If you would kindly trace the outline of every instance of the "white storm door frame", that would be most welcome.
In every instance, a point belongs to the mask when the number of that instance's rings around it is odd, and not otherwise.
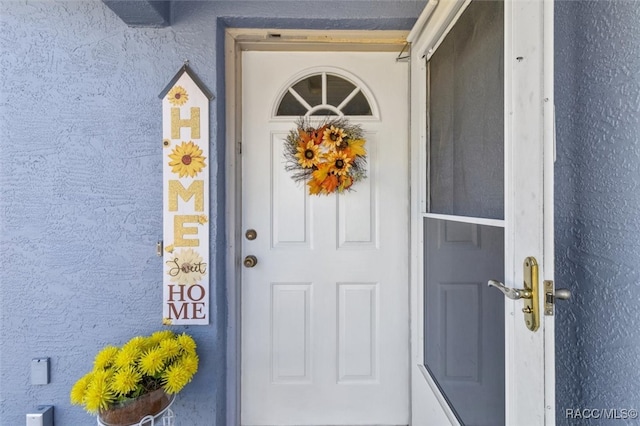
[[[538,259],[540,282],[554,279],[553,212],[553,166],[555,150],[553,67],[553,0],[506,0],[504,9],[505,19],[505,222],[505,284],[509,287],[522,288],[523,276],[522,262],[528,255]],[[427,149],[428,143],[426,62],[471,0],[430,0],[407,40],[412,42],[411,63],[411,158],[417,159],[411,166],[412,209],[411,274],[412,344],[412,395],[413,425],[423,425],[426,419],[435,424],[460,424],[437,385],[423,366],[424,353],[423,253],[423,218],[427,210]],[[555,367],[554,316],[545,316],[542,308],[539,331],[531,332],[523,325],[522,302],[505,299],[505,369],[506,425],[555,425]],[[544,307],[543,293],[541,289],[539,304]]]

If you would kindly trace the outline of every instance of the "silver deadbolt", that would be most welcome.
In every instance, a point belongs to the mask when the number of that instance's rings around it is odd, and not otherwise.
[[[245,234],[245,236],[247,239],[248,240],[255,240],[257,237],[257,232],[253,229],[248,229]]]
[[[253,268],[258,262],[257,258],[253,255],[249,255],[247,256],[246,256],[243,262],[244,266],[248,268]]]

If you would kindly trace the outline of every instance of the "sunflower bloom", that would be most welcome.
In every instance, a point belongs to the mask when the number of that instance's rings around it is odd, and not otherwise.
[[[200,171],[206,167],[205,161],[206,157],[202,156],[203,151],[199,146],[191,141],[187,142],[183,142],[179,145],[175,147],[169,157],[172,160],[168,163],[172,168],[172,173],[177,173],[181,177],[189,176],[190,177],[195,177]]]
[[[298,146],[297,151],[296,158],[298,159],[298,163],[304,168],[311,168],[315,166],[319,163],[320,159],[320,152],[319,147],[315,144],[313,140],[309,140],[308,142],[302,143]]]
[[[87,389],[93,377],[93,372],[91,372],[86,374],[80,379],[75,383],[70,392],[70,400],[72,404],[76,405],[80,405],[84,403],[84,400]]]
[[[202,280],[206,272],[207,264],[203,262],[202,257],[195,251],[189,248],[177,252],[173,258],[165,263],[168,266],[167,273],[170,277],[170,281],[179,284],[184,284],[189,286],[193,285]],[[169,337],[173,337],[172,333]]]
[[[119,350],[117,347],[109,345],[100,351],[96,356],[94,362],[94,370],[103,370],[109,367],[114,361],[117,354]]]
[[[331,146],[337,147],[341,147],[343,140],[346,136],[343,129],[334,126],[330,126],[330,127],[324,130],[323,137],[323,141]]]
[[[352,166],[353,159],[349,157],[346,153],[338,151],[329,155],[328,161],[330,165],[329,171],[339,176],[343,176],[348,174]]]
[[[130,366],[121,369],[114,373],[113,377],[110,383],[110,388],[116,395],[126,395],[134,390],[138,387],[138,383],[143,376],[134,368]]]
[[[153,376],[160,372],[164,366],[164,360],[162,352],[159,348],[153,348],[148,350],[144,353],[140,359],[139,363],[139,367],[140,371],[144,374]]]
[[[168,92],[168,99],[171,104],[175,106],[181,106],[185,104],[188,100],[188,95],[185,89],[181,86],[175,86]]]

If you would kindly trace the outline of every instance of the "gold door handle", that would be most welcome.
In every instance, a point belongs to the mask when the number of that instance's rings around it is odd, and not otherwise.
[[[258,262],[257,258],[253,255],[250,255],[246,256],[243,262],[244,266],[248,268],[252,268],[256,266]]]
[[[523,273],[524,289],[516,289],[507,287],[501,282],[494,280],[488,280],[488,286],[497,288],[507,297],[513,300],[523,299],[525,307],[521,310],[524,314],[525,323],[528,329],[535,332],[539,327],[539,311],[538,288],[538,265],[535,257],[527,257],[523,264]]]

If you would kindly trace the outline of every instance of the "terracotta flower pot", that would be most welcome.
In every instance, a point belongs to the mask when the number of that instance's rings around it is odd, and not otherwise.
[[[153,416],[154,418],[164,411],[171,403],[176,395],[167,395],[162,388],[126,402],[118,406],[105,411],[100,412],[99,416],[100,422],[106,426],[127,426],[139,424],[141,420],[147,416]],[[144,425],[151,424],[151,422],[145,422]]]

